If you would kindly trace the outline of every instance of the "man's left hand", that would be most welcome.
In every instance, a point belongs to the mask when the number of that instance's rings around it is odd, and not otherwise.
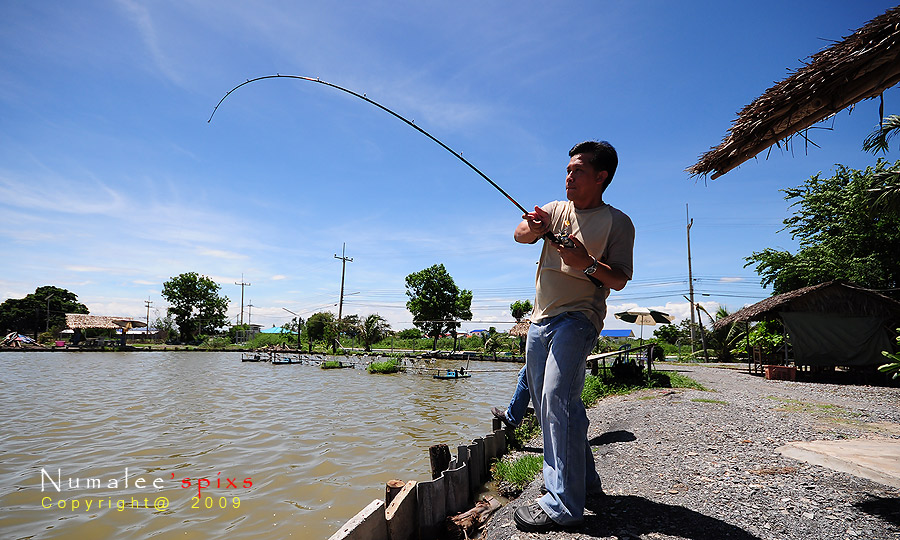
[[[574,247],[568,248],[561,245],[557,245],[557,249],[560,256],[564,263],[569,266],[577,269],[580,271],[585,269],[593,263],[593,259],[587,251],[584,245],[573,235],[569,235],[569,239],[574,243]]]

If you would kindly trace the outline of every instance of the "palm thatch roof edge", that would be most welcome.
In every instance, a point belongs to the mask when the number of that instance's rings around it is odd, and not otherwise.
[[[704,176],[712,172],[712,179],[719,177],[766,149],[783,141],[788,145],[795,134],[800,134],[804,140],[809,141],[803,132],[816,123],[860,101],[878,96],[885,90],[900,83],[900,5],[873,19],[842,41],[810,57],[806,65],[787,78],[773,86],[741,111],[723,141],[702,155],[697,163],[685,170],[693,176]]]

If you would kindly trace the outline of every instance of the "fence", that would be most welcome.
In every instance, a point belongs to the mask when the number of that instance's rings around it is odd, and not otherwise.
[[[458,446],[456,457],[451,459],[445,470],[433,472],[434,480],[420,482],[409,481],[396,493],[388,486],[385,500],[374,500],[340,528],[329,540],[423,540],[437,538],[443,534],[446,518],[468,509],[473,505],[473,493],[489,479],[491,462],[507,452],[507,429],[498,419],[493,419],[492,432],[481,438],[475,438],[471,444]]]

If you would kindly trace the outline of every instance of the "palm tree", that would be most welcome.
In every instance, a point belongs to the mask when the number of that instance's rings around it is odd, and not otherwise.
[[[889,143],[891,138],[900,132],[900,116],[896,115],[891,115],[882,119],[881,125],[868,135],[863,144],[863,150],[874,154],[878,152],[888,153],[889,147]]]
[[[384,339],[391,327],[384,318],[377,314],[370,314],[358,325],[359,335],[366,351],[370,353],[372,345]]]
[[[896,211],[900,211],[900,167],[890,167],[875,174],[876,178],[885,186],[870,190],[874,207]],[[900,132],[900,115],[891,115],[882,119],[881,125],[868,135],[863,144],[863,150],[875,154],[881,152],[886,154],[889,149],[889,141]]]
[[[714,330],[711,337],[711,344],[715,349],[715,353],[719,362],[728,362],[734,359],[734,351],[738,345],[746,336],[746,331],[743,325],[733,321],[730,325]],[[715,320],[702,305],[697,304],[697,309],[706,314],[712,324],[719,320],[728,316],[730,312],[723,306],[719,306],[716,312]]]

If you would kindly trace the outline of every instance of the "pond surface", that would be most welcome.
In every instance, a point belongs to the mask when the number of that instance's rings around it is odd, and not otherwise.
[[[243,363],[237,353],[157,352],[3,352],[0,385],[0,526],[4,538],[160,539],[165,538],[326,538],[375,498],[383,498],[385,481],[430,480],[428,446],[444,442],[453,448],[491,432],[490,406],[506,404],[514,388],[518,364],[471,361],[472,378],[457,380],[435,380],[430,376],[439,369],[460,367],[460,361],[439,361],[416,373],[373,375],[361,369],[323,370],[315,366]]]

